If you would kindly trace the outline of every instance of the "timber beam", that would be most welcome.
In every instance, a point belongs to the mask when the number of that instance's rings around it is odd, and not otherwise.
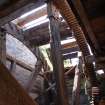
[[[50,39],[50,37],[48,36],[50,36],[48,27],[48,23],[48,22],[41,25],[35,27],[28,30],[24,31],[24,34],[25,40],[30,40],[32,43],[37,45],[37,42],[41,43],[41,39],[45,44],[48,43],[49,43]],[[66,28],[68,27],[67,23],[63,22],[65,23],[60,23],[60,31],[61,35],[60,33],[61,37],[62,41],[63,40],[68,37],[72,37],[73,33],[72,35],[72,30]]]
[[[44,4],[44,0],[39,0],[41,1],[37,0],[18,0],[17,2],[12,5],[8,6],[10,7],[5,7],[5,9],[0,10],[0,26],[2,26],[7,23],[13,20],[27,12],[34,9],[35,8],[36,8],[41,5]]]
[[[77,58],[77,54],[78,56],[77,52],[73,52],[75,53],[70,53],[63,55],[63,59],[65,60],[68,59]]]
[[[60,38],[59,23],[57,19],[59,17],[58,14],[57,9],[56,9],[51,1],[48,2],[48,7],[47,9],[50,22],[50,29],[51,41],[50,45],[51,43],[51,55],[53,64],[53,68],[56,82],[57,96],[56,98],[58,99],[56,101],[58,102],[55,104],[62,105],[68,105],[68,102],[66,92],[65,85],[64,72],[63,59],[62,61],[61,50]]]
[[[79,50],[78,46],[69,48],[65,49],[62,49],[62,54],[75,52],[79,51]]]
[[[77,47],[78,46],[76,41],[72,42],[65,44],[62,45],[62,49],[68,49],[73,47]]]
[[[72,97],[72,105],[80,105],[80,69],[79,71],[78,67],[76,67],[75,70],[74,82],[73,86]]]
[[[38,105],[36,102],[31,99],[31,98],[26,92],[20,85],[17,81],[11,74],[7,68],[1,63],[0,64],[0,104],[3,105]]]
[[[16,25],[11,22],[9,23],[4,25],[3,27],[6,31],[9,35],[10,34],[19,40],[21,41],[25,40],[23,41],[29,41],[31,45],[38,46],[45,45],[43,44],[48,44],[50,40],[50,37],[48,27],[48,23],[46,23],[42,25],[38,26],[23,32],[23,31],[16,26]],[[61,38],[62,40],[68,37],[71,37],[72,35],[72,31],[69,29],[67,29],[68,25],[65,23],[61,23],[60,28]]]
[[[24,27],[24,25],[30,22],[43,16],[47,15],[47,7],[45,7],[41,10],[37,11],[30,15],[24,18],[18,20],[17,25],[21,26],[19,27]]]
[[[2,28],[0,28],[0,61],[4,64],[6,64],[6,33],[4,29]]]

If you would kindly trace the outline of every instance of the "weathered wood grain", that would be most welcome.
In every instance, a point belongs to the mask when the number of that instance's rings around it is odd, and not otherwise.
[[[4,65],[0,63],[0,105],[39,105],[31,99],[25,91],[20,85],[12,76],[8,70]]]

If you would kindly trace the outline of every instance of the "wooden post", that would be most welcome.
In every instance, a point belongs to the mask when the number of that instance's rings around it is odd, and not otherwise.
[[[6,64],[6,33],[4,29],[0,28],[0,61],[4,64]]]
[[[79,71],[78,67],[76,67],[75,72],[74,82],[72,96],[72,105],[80,105],[80,69]]]
[[[68,103],[66,91],[65,85],[64,72],[63,62],[61,54],[61,50],[60,37],[59,24],[57,23],[59,23],[57,19],[58,19],[57,9],[56,9],[51,1],[49,1],[48,4],[48,9],[47,7],[48,13],[48,14],[50,22],[50,27],[51,41],[50,46],[51,44],[51,51],[53,66],[54,73],[56,82],[57,93],[57,97],[55,99],[57,98],[57,103],[55,104],[60,105],[68,105]]]
[[[16,69],[16,62],[15,61],[11,61],[10,68],[10,72],[14,72]]]
[[[37,76],[41,70],[42,68],[42,64],[40,60],[38,60],[35,66],[35,69],[30,77],[29,82],[28,82],[26,90],[29,92],[31,91],[29,90],[31,90],[33,86],[33,82],[36,80]]]
[[[80,73],[81,73],[83,68],[82,67],[82,62],[83,64],[82,60],[82,56],[80,55],[78,55],[79,61],[78,67],[75,68],[75,71],[74,82],[72,96],[72,105],[80,105],[80,83],[81,81],[80,82],[81,77]],[[78,52],[78,54],[79,54],[79,53]]]

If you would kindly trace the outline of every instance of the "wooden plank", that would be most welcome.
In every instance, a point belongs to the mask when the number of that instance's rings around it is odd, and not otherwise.
[[[9,55],[6,55],[7,59],[10,61],[15,61],[16,63],[17,64],[22,67],[26,69],[26,70],[33,71],[35,69],[30,66],[19,60],[18,60],[15,58]]]
[[[80,25],[79,25],[77,20],[74,14],[71,9],[71,8],[66,0],[54,0],[54,4],[57,6],[61,13],[64,17],[66,21],[67,21],[69,25],[73,30],[75,34],[74,34],[77,41],[79,47],[82,52],[83,56],[88,58],[88,57],[90,54],[87,44],[87,42],[84,36],[84,34],[80,27]],[[86,58],[85,61],[86,71],[88,72],[88,76],[91,84],[93,87],[98,85],[96,77],[94,70],[93,64],[88,62],[87,62]],[[59,6],[59,2],[61,2],[60,4]]]
[[[72,99],[72,105],[80,105],[80,69],[79,71],[78,67],[76,67],[75,70],[74,82],[73,86]]]
[[[0,28],[0,61],[4,63],[5,65],[6,63],[6,34],[4,29]]]
[[[20,27],[24,27],[24,25],[28,23],[41,17],[47,15],[47,8],[45,6],[43,9],[36,12],[24,18],[18,20],[17,26],[18,24]]]
[[[15,61],[11,61],[10,68],[10,72],[14,72],[16,69],[16,62]]]
[[[48,13],[48,14],[50,22],[50,28],[51,40],[51,44],[50,42],[51,46],[51,53],[53,65],[53,68],[56,82],[57,96],[57,97],[54,98],[58,101],[57,102],[56,104],[61,105],[68,105],[68,102],[66,92],[65,86],[64,71],[63,62],[61,54],[61,50],[60,39],[59,22],[57,21],[58,15],[57,11],[52,2],[50,1],[48,4],[48,9],[47,7]]]
[[[77,47],[78,46],[76,41],[68,43],[62,45],[62,49],[68,49],[73,47]]]
[[[0,104],[3,105],[39,105],[34,101],[32,100],[26,92],[20,85],[17,81],[10,73],[8,69],[1,63],[0,64]]]
[[[63,56],[63,60],[75,58],[77,57],[77,52],[73,53],[71,53],[64,55]]]
[[[35,0],[28,1],[30,0],[19,0],[19,2],[13,5],[8,8],[5,9],[7,10],[0,11],[0,26],[1,26],[15,19],[25,13],[39,6],[40,4],[41,6],[44,2],[42,0],[37,2],[37,0],[33,1]]]

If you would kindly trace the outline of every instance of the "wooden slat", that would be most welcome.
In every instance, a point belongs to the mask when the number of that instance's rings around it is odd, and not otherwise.
[[[62,45],[62,49],[68,49],[73,47],[77,47],[77,42],[75,41],[73,42],[72,42],[65,44]]]
[[[75,52],[78,51],[79,51],[79,50],[78,46],[69,48],[66,49],[62,49],[62,54]]]
[[[77,57],[77,52],[73,53],[70,53],[66,55],[63,55],[63,60],[75,58]]]
[[[24,38],[22,29],[21,29],[14,24],[15,23],[9,22],[10,23],[6,24],[3,26],[7,33],[11,35],[21,41],[24,39],[22,38]]]
[[[48,38],[49,34],[48,23],[49,22],[45,23],[30,29],[24,32],[24,34],[25,38],[30,40],[34,39],[38,37],[42,37],[47,36]],[[72,37],[72,31],[69,29],[66,28],[68,27],[67,23],[63,22],[65,23],[60,23],[60,28],[61,38],[63,39],[68,37]]]
[[[15,58],[7,54],[6,56],[8,60],[13,61],[17,62],[15,63],[22,67],[26,69],[26,70],[33,71],[35,69],[30,66],[19,60],[18,60]]]
[[[44,8],[43,9],[32,14],[22,19],[19,19],[17,25],[20,25],[18,26],[22,27],[26,24],[41,17],[47,15],[47,8],[46,7]]]
[[[2,64],[0,62],[0,105],[38,105],[37,103],[33,101],[25,91],[20,85],[17,81],[10,73],[8,69]]]

